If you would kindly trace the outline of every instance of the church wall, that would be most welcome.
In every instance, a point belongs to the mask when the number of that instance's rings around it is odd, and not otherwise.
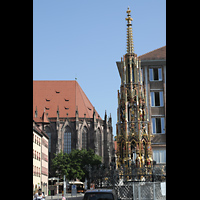
[[[51,166],[52,162],[50,161],[56,156],[54,155],[62,151],[64,152],[64,134],[68,126],[71,132],[71,150],[76,149],[82,149],[82,131],[84,130],[84,126],[87,130],[87,151],[90,148],[94,150],[96,154],[102,156],[102,162],[108,165],[112,161],[113,153],[113,137],[112,130],[111,117],[107,122],[107,114],[104,120],[100,119],[88,118],[78,118],[77,116],[74,118],[66,118],[61,120],[53,118],[49,118],[49,123],[42,123],[41,126],[43,129],[50,137],[51,144],[49,144],[48,155],[48,160],[49,166],[45,166],[49,168],[49,177],[55,176],[55,172],[52,170]],[[98,140],[101,139],[101,141]]]
[[[58,122],[51,122],[46,128],[47,132],[51,132],[51,142],[50,162],[50,167],[49,165],[51,176],[53,172],[51,168],[51,159],[53,159],[56,152],[60,152],[62,150],[64,153],[64,133],[66,129],[67,126],[69,126],[71,130],[71,150],[74,149],[82,149],[82,132],[84,128],[85,126],[88,132],[87,149],[88,151],[90,147],[92,149],[93,149],[98,156],[99,154],[98,147],[101,143],[101,150],[102,162],[107,163],[107,164],[111,162],[112,158],[111,159],[113,145],[111,145],[113,141],[112,138],[113,137],[112,132],[111,125],[108,126],[108,122],[104,122],[106,121],[97,119],[95,124],[91,118],[81,118],[77,121],[75,121],[75,118],[69,118],[71,119],[66,119],[58,123],[57,131],[56,128],[56,123]],[[101,141],[99,144],[97,133],[98,128],[100,131],[101,137]],[[59,134],[61,139],[60,144],[58,138]]]
[[[103,158],[102,161],[104,161],[104,157],[106,154],[107,158],[109,154],[104,151],[108,151],[107,142],[107,133],[105,134],[104,126],[107,121],[107,117],[103,121],[76,81],[34,81],[34,95],[35,97],[33,105],[34,105],[33,117],[43,131],[44,130],[50,137],[51,143],[49,146],[49,169],[50,173],[49,176],[51,177],[55,176],[51,168],[51,160],[56,156],[54,155],[62,151],[64,152],[64,135],[66,127],[70,126],[71,132],[71,150],[76,149],[82,149],[82,132],[85,126],[87,130],[87,149],[92,148],[96,154],[100,154]],[[97,137],[97,130],[100,130],[101,137]],[[63,110],[67,104],[68,111]],[[101,152],[99,152],[99,145],[101,145]],[[48,110],[47,108],[42,105],[48,105]],[[73,93],[75,90],[75,100],[73,94]],[[101,138],[101,142],[97,141]],[[42,87],[43,92],[40,91]],[[59,93],[56,92],[58,89]],[[106,161],[109,159],[105,159]]]

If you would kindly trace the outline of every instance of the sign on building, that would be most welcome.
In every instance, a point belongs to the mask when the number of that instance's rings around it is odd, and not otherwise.
[[[72,186],[71,191],[71,196],[77,196],[77,189],[76,185],[72,185],[71,188]]]

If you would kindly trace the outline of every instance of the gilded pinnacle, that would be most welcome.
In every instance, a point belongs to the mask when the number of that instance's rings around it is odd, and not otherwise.
[[[129,14],[127,14],[127,18],[125,18],[127,21],[127,27],[128,25],[127,30],[127,53],[133,53],[133,38],[132,33],[132,29],[131,25],[132,27],[131,21],[133,21],[133,19],[132,19],[130,14],[131,10],[130,11],[129,6],[127,11],[125,11]]]

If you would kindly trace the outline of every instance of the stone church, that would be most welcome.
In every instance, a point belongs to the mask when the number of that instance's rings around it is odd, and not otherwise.
[[[103,120],[95,109],[95,108],[85,94],[76,80],[72,81],[33,81],[33,119],[38,126],[48,134],[49,138],[49,164],[50,172],[49,177],[54,175],[51,169],[51,159],[54,157],[54,153],[58,153],[62,151],[65,153],[70,153],[74,149],[88,149],[90,148],[94,150],[96,154],[102,157],[102,162],[107,165],[111,162],[114,156],[114,148],[112,128],[112,120],[111,115],[108,117],[106,112]]]

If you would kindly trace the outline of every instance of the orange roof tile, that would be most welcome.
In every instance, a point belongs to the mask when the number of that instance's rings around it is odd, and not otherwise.
[[[162,46],[164,47],[161,47],[152,51],[149,52],[138,57],[139,58],[142,60],[165,60],[166,58],[166,46]]]
[[[45,113],[48,113],[49,118],[54,117],[52,118],[57,117],[57,108],[59,108],[59,118],[63,118],[67,117],[67,113],[68,113],[68,117],[75,117],[76,105],[78,108],[79,117],[82,118],[84,117],[84,114],[86,114],[86,118],[93,118],[93,106],[81,88],[77,81],[33,81],[33,117],[35,117],[35,113],[36,107],[37,105],[37,117],[42,117],[45,107]],[[99,115],[96,110],[96,118],[98,119],[98,115]],[[99,117],[100,120],[102,118],[100,117]]]

